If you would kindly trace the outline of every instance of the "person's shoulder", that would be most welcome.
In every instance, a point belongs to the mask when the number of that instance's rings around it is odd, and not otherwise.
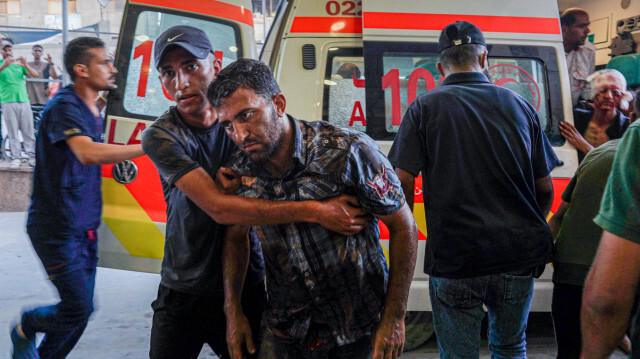
[[[182,132],[181,130],[183,126],[181,122],[177,118],[177,114],[174,113],[174,107],[170,107],[168,110],[161,115],[155,120],[144,130],[142,135],[143,141],[158,137],[165,137],[169,134],[177,135]]]
[[[584,45],[579,48],[586,52],[591,52],[595,53],[597,49],[596,48],[591,42],[587,41]]]
[[[302,123],[313,130],[314,141],[319,146],[347,151],[357,144],[361,147],[369,147],[376,150],[378,146],[374,140],[364,132],[345,127],[337,126],[324,121],[304,122]],[[310,131],[307,131],[307,135],[309,135]]]

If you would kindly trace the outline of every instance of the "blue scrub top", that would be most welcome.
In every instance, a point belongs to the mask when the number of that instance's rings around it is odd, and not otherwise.
[[[38,136],[36,140],[36,163],[34,175],[32,199],[27,222],[27,230],[30,236],[47,236],[79,233],[95,229],[99,226],[102,206],[101,189],[101,169],[99,165],[86,166],[82,164],[67,145],[66,140],[73,136],[88,136],[95,142],[102,142],[103,120],[101,116],[95,116],[74,90],[71,85],[58,92],[45,106]]]

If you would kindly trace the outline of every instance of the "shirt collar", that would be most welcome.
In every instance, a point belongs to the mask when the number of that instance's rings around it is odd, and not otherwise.
[[[301,123],[297,119],[292,116],[287,114],[287,116],[295,132],[294,145],[293,154],[292,154],[295,168],[303,167],[306,162],[306,142],[303,137],[301,127],[300,129]]]
[[[446,77],[442,84],[443,85],[450,85],[462,83],[476,82],[485,83],[491,83],[485,74],[479,72],[473,71],[467,71],[463,72],[458,72],[450,74]]]

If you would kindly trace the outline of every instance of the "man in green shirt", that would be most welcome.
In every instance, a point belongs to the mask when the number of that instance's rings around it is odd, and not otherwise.
[[[11,154],[11,161],[10,168],[16,169],[20,166],[22,147],[18,135],[20,131],[22,135],[25,153],[29,156],[29,165],[35,166],[35,142],[33,120],[29,99],[24,78],[26,76],[36,77],[38,73],[28,65],[24,57],[14,58],[12,52],[12,43],[5,40],[2,43],[2,53],[3,59],[0,63],[0,103],[2,106],[3,117],[7,127],[8,137]]]
[[[620,143],[601,203],[600,211],[594,220],[604,230],[594,262],[586,280],[582,303],[581,322],[583,339],[581,358],[603,358],[608,356],[624,336],[629,320],[636,290],[640,277],[640,122],[636,121],[627,130]],[[632,347],[634,351],[640,350],[640,341],[637,334],[640,317],[636,315],[634,319],[632,334]]]
[[[595,256],[603,230],[593,222],[593,218],[597,215],[601,200],[620,140],[616,139],[608,142],[588,153],[562,195],[562,203],[548,223],[555,239],[553,283],[552,313],[559,359],[579,358],[581,345],[580,324],[580,309],[584,282]]]

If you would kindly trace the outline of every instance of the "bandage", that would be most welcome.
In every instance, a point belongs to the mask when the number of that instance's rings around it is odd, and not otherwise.
[[[613,86],[617,87],[622,93],[619,105],[620,110],[627,110],[629,106],[629,103],[633,98],[630,92],[626,91],[627,86],[627,82],[624,76],[619,71],[612,69],[603,69],[598,71],[597,71],[588,77],[587,80],[591,85],[592,95],[593,99],[599,93],[608,87]]]

